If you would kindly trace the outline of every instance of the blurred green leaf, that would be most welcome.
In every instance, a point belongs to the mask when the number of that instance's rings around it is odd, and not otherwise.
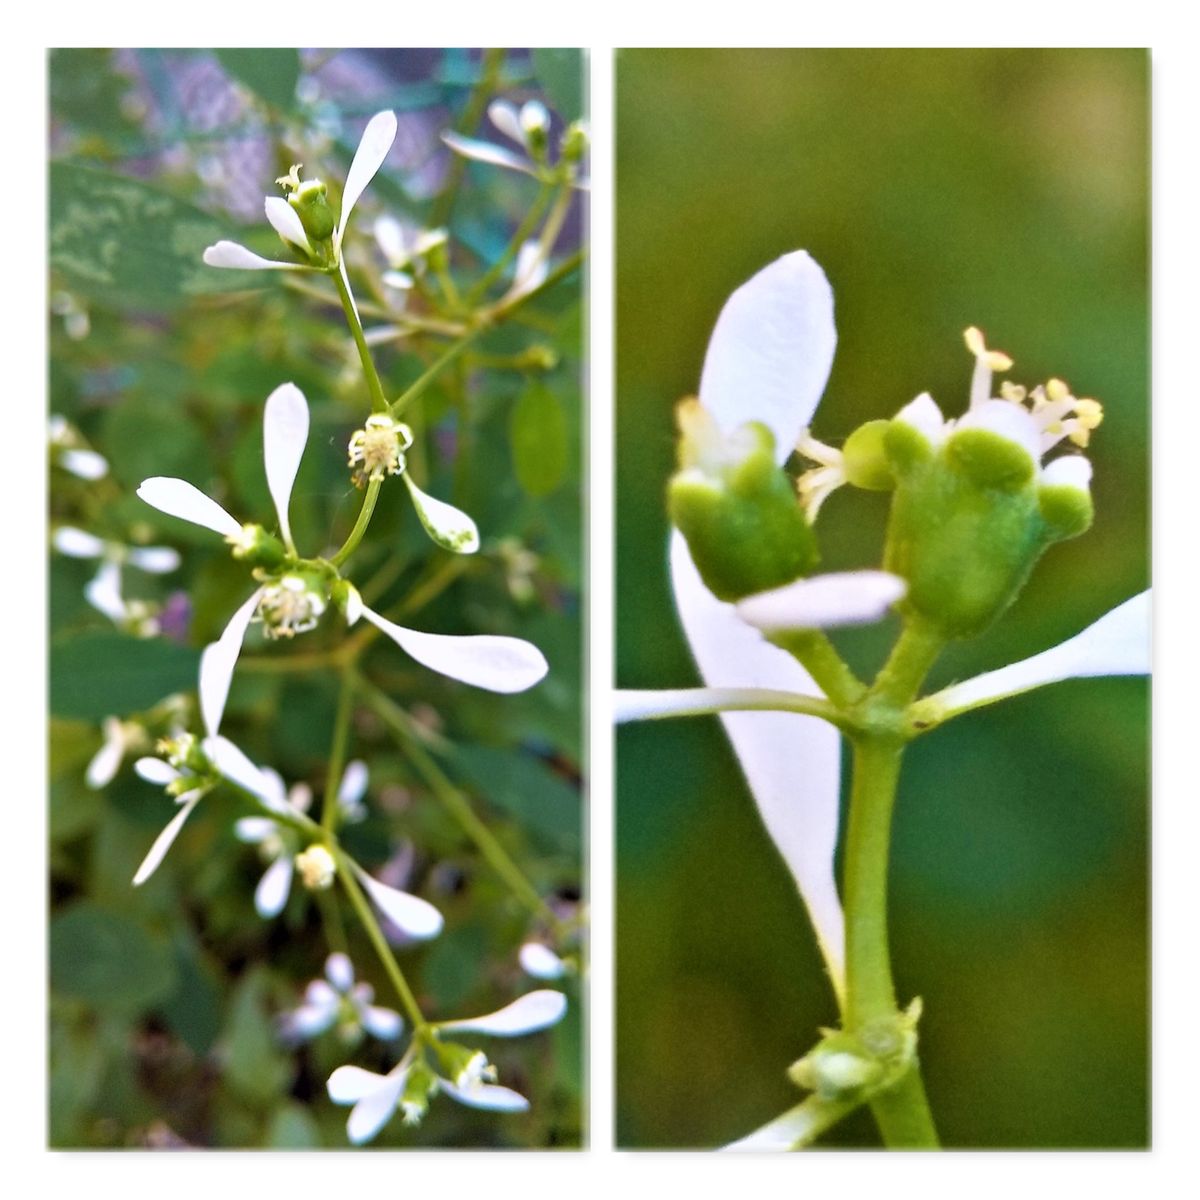
[[[50,266],[64,275],[69,284],[96,301],[121,307],[148,308],[171,306],[191,297],[246,286],[243,272],[224,272],[204,266],[201,257],[206,246],[228,235],[228,228],[191,205],[125,177],[66,162],[55,162],[50,165]]]
[[[225,1081],[246,1101],[265,1106],[286,1089],[292,1073],[292,1065],[279,1048],[273,1023],[265,1010],[265,973],[255,969],[242,981],[235,995],[231,1016],[226,1029]]]
[[[170,946],[127,917],[88,902],[80,902],[57,917],[50,926],[51,984],[60,994],[79,998],[97,1007],[131,1014],[145,1010],[169,992],[176,981]]]
[[[532,52],[534,70],[553,107],[566,122],[573,121],[582,115],[582,96],[583,72],[582,51],[574,48],[535,48]]]
[[[514,468],[518,481],[525,492],[534,497],[544,496],[554,491],[562,482],[567,468],[568,444],[566,415],[558,398],[543,384],[534,384],[520,396],[513,410],[509,429]]]
[[[170,694],[195,687],[200,656],[196,650],[161,639],[140,639],[113,632],[104,631],[62,636],[50,644],[50,709],[54,715],[92,720],[144,710]]]
[[[265,1145],[272,1149],[316,1149],[322,1146],[319,1128],[315,1121],[305,1108],[293,1103],[280,1108],[273,1114],[267,1133]]]
[[[298,50],[279,48],[224,48],[217,50],[217,57],[225,71],[276,108],[287,109],[292,107],[300,71]]]
[[[51,111],[57,119],[69,121],[74,127],[109,136],[134,132],[137,128],[122,112],[122,102],[129,91],[130,81],[111,70],[112,49],[59,48],[50,50],[48,75]]]
[[[208,441],[187,414],[159,399],[144,398],[129,401],[109,411],[104,426],[104,445],[115,476],[128,487],[135,488],[145,479],[152,476],[176,476],[191,479],[203,479],[212,471],[212,462]]]

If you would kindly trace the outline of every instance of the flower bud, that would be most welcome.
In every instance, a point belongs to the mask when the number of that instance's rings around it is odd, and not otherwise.
[[[303,182],[288,196],[288,200],[299,216],[306,233],[314,242],[326,241],[333,234],[336,224],[333,212],[328,202],[326,185],[320,180],[314,179]]]
[[[668,500],[671,519],[684,535],[697,568],[707,588],[720,599],[730,601],[785,585],[810,572],[818,561],[815,538],[799,504],[791,479],[775,462],[774,436],[762,423],[750,422],[726,436],[696,399],[681,402],[677,411],[682,434],[679,451],[680,469],[669,484]]]
[[[233,557],[250,565],[272,571],[277,569],[285,562],[286,552],[281,541],[268,533],[261,525],[251,523],[243,525],[239,534],[227,536],[225,540],[231,545]]]
[[[582,122],[578,121],[571,123],[564,132],[560,145],[560,151],[561,159],[565,162],[574,164],[579,162],[588,149],[589,139],[586,125]]]
[[[336,863],[329,850],[323,845],[318,843],[310,846],[296,857],[295,866],[305,887],[311,890],[325,890],[332,886],[337,870]]]

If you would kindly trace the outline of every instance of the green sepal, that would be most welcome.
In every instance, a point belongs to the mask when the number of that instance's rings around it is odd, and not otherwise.
[[[1065,540],[1082,534],[1091,526],[1094,514],[1093,504],[1090,493],[1078,487],[1060,484],[1052,484],[1038,487],[1038,504],[1041,516],[1047,527],[1048,534],[1052,540]]]
[[[949,464],[982,488],[994,488],[1015,491],[1033,479],[1035,465],[1027,450],[1012,439],[990,430],[979,428],[969,428],[952,433],[947,440],[944,453]]]
[[[903,420],[894,419],[888,422],[882,437],[883,447],[894,477],[899,478],[929,462],[934,454],[934,447],[927,437],[916,427]]]
[[[336,227],[336,221],[326,193],[326,186],[321,180],[308,180],[288,197],[289,202],[296,211],[309,238],[316,242],[321,242],[331,237]]]
[[[270,534],[261,525],[249,524],[244,526],[239,541],[233,544],[232,557],[251,566],[273,572],[281,568],[287,558],[287,553],[282,541]]]
[[[867,422],[852,432],[843,446],[843,468],[848,483],[864,490],[884,491],[891,490],[895,484],[895,478],[885,450],[885,438],[892,422],[884,418]]]

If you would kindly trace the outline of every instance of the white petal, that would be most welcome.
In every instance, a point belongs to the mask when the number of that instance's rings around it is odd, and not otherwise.
[[[837,729],[819,719],[791,713],[749,712],[721,716],[764,823],[794,877],[808,910],[837,992],[843,991],[843,916],[833,874],[839,811],[840,744]],[[717,687],[758,687],[818,696],[822,693],[793,656],[770,644],[739,618],[733,606],[717,600],[705,587],[691,559],[685,539],[677,531],[672,534],[671,559],[675,600],[694,657],[705,683]]]
[[[278,196],[265,197],[264,208],[266,217],[275,230],[284,240],[309,254],[313,253],[312,248],[298,213],[286,199]]]
[[[103,788],[114,778],[120,766],[125,750],[124,744],[120,737],[107,737],[89,763],[85,776],[88,787],[94,789]]]
[[[347,582],[347,589],[345,607],[345,616],[348,625],[353,626],[362,616],[365,608],[359,590]]]
[[[521,156],[505,148],[487,142],[465,137],[449,131],[441,134],[442,140],[450,149],[467,158],[515,170],[532,175],[536,173],[530,162]]]
[[[353,986],[355,977],[352,963],[346,954],[339,952],[334,952],[328,956],[325,965],[326,976],[332,986],[340,992],[348,992]]]
[[[707,349],[700,386],[700,401],[727,433],[751,419],[763,422],[776,436],[776,460],[782,463],[792,452],[803,430],[810,424],[829,374],[836,344],[832,291],[823,271],[805,251],[795,251],[776,260],[735,291],[721,310]]]
[[[276,510],[283,539],[290,548],[293,544],[288,512],[291,493],[304,451],[309,433],[309,413],[305,395],[291,382],[279,386],[268,397],[264,410],[264,460],[268,485]]]
[[[549,263],[537,239],[524,242],[517,256],[512,285],[504,298],[511,300],[538,287],[548,277]]]
[[[177,569],[181,561],[181,556],[175,549],[168,547],[143,547],[129,549],[128,562],[145,572],[157,574],[167,573]]]
[[[306,265],[265,259],[242,245],[225,240],[221,240],[205,249],[202,257],[205,264],[213,267],[254,270],[307,270]]]
[[[360,1011],[360,1019],[363,1026],[371,1035],[382,1040],[391,1040],[399,1036],[405,1026],[403,1020],[397,1012],[383,1007],[364,1005]]]
[[[282,1020],[283,1027],[286,1034],[296,1038],[307,1039],[315,1037],[327,1030],[333,1023],[337,1015],[337,1007],[306,1004],[285,1015]]]
[[[286,803],[279,794],[278,776],[255,765],[244,752],[227,738],[220,736],[213,736],[205,739],[202,745],[204,753],[223,777],[266,802],[272,807],[287,809]]]
[[[87,532],[70,526],[61,526],[54,533],[52,541],[55,549],[67,556],[81,558],[97,558],[103,556],[105,544],[102,540]]]
[[[260,587],[234,613],[218,641],[207,646],[201,655],[198,688],[201,711],[205,728],[211,738],[217,735],[232,679],[233,672],[251,619],[263,593]]]
[[[783,587],[748,597],[736,604],[737,613],[745,621],[766,634],[788,630],[829,628],[875,622],[886,616],[891,606],[905,595],[908,587],[903,579],[887,572],[872,570],[864,570],[821,575],[796,581]]]
[[[393,1081],[391,1075],[382,1075],[354,1066],[341,1066],[334,1071],[327,1082],[327,1089],[331,1100],[338,1104],[354,1103],[389,1086]]]
[[[917,430],[935,447],[941,444],[947,433],[945,420],[938,406],[928,392],[919,395],[897,413],[894,419],[909,425]]]
[[[407,262],[408,252],[403,227],[397,219],[390,215],[385,214],[377,218],[373,226],[374,235],[382,253],[387,261],[394,266]]]
[[[492,102],[488,107],[488,116],[495,127],[503,134],[519,144],[523,145],[525,141],[525,135],[518,110],[514,104],[504,99],[499,99]]]
[[[727,1151],[789,1151],[801,1140],[811,1135],[816,1127],[811,1108],[807,1103],[801,1103],[748,1135],[722,1148]]]
[[[480,688],[501,693],[520,692],[533,686],[545,676],[549,668],[541,652],[530,643],[515,638],[490,635],[439,635],[411,630],[395,625],[364,605],[362,615],[399,645],[405,652],[431,670]]]
[[[180,772],[168,762],[152,757],[138,758],[134,765],[135,773],[142,779],[155,785],[166,786],[181,776]]]
[[[365,129],[351,164],[343,190],[342,207],[335,241],[340,244],[350,214],[357,201],[385,160],[396,136],[397,120],[394,112],[387,110],[372,116]]]
[[[168,477],[153,477],[142,482],[136,493],[144,501],[162,512],[209,529],[225,536],[238,536],[243,527],[215,501],[184,480]]]
[[[133,879],[133,886],[139,886],[147,880],[157,868],[186,821],[191,812],[204,794],[204,790],[197,790],[186,800],[169,823],[158,836],[139,868]]]
[[[426,493],[415,484],[410,473],[405,472],[403,476],[422,524],[432,540],[441,547],[454,553],[467,554],[476,552],[479,547],[479,536],[477,527],[471,517],[457,508]]]
[[[656,690],[617,690],[614,694],[614,722],[622,723],[638,720],[711,714],[720,711],[795,711],[797,701],[803,698],[794,693],[762,688],[691,688]]]
[[[440,933],[444,923],[442,915],[434,906],[420,898],[381,883],[357,867],[356,872],[373,901],[389,920],[413,938],[428,939]]]
[[[1073,487],[1088,494],[1093,470],[1088,459],[1081,455],[1072,454],[1055,459],[1042,470],[1040,479],[1041,485],[1054,486],[1066,486]]]
[[[519,962],[525,972],[535,978],[546,980],[562,978],[567,972],[566,964],[548,947],[539,942],[529,942],[521,946],[519,953]]]
[[[293,861],[290,855],[285,854],[273,861],[262,877],[255,891],[255,909],[266,920],[277,916],[285,906],[290,890],[293,874]]]
[[[524,1112],[530,1107],[527,1099],[515,1091],[501,1086],[486,1084],[477,1084],[469,1088],[460,1088],[449,1081],[441,1079],[440,1088],[450,1097],[460,1103],[473,1108],[510,1112]]]
[[[97,452],[85,449],[72,448],[63,450],[59,457],[59,464],[66,470],[80,478],[90,481],[94,481],[104,477],[108,471],[107,461]]]
[[[990,399],[971,409],[957,422],[954,433],[973,428],[984,429],[1014,442],[1026,450],[1035,465],[1041,460],[1041,434],[1030,412],[1021,406],[1006,400]]]
[[[352,760],[347,764],[338,789],[337,799],[340,807],[353,809],[358,806],[365,794],[368,785],[369,773],[366,763],[361,760]]]
[[[373,1138],[387,1122],[394,1112],[405,1084],[407,1071],[387,1078],[387,1084],[378,1090],[363,1097],[354,1107],[347,1122],[347,1135],[352,1144],[359,1145]]]
[[[535,99],[528,101],[522,105],[519,116],[521,130],[526,136],[531,132],[548,130],[550,125],[550,116],[548,111],[541,101]]]
[[[126,618],[127,610],[120,589],[121,578],[120,569],[115,562],[107,561],[102,564],[96,576],[85,585],[84,594],[89,604],[118,624]]]
[[[412,276],[404,272],[396,270],[383,271],[381,276],[382,282],[392,288],[402,291],[410,291],[415,284]],[[389,340],[401,334],[397,326],[384,326],[371,329],[364,332],[364,337],[368,345],[377,344]]]
[[[240,841],[247,844],[257,844],[276,833],[279,827],[277,822],[269,817],[251,816],[237,819],[234,825],[234,835]]]
[[[311,1006],[324,1009],[335,1015],[341,1004],[341,995],[327,980],[317,979],[310,982],[306,987],[305,996],[306,1003]]]
[[[1151,592],[1147,590],[1121,604],[1078,634],[1057,646],[1021,661],[952,686],[930,698],[951,715],[1044,685],[1072,678],[1148,674],[1151,667]]]
[[[544,989],[528,993],[498,1011],[475,1018],[442,1023],[439,1027],[442,1031],[467,1031],[505,1037],[519,1036],[545,1029],[557,1023],[566,1014],[567,998],[562,992]]]

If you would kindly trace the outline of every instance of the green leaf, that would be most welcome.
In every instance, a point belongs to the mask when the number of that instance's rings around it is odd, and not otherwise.
[[[272,1116],[264,1144],[270,1149],[316,1149],[322,1146],[319,1128],[307,1110],[299,1104],[291,1103],[277,1110]]]
[[[227,73],[275,107],[286,110],[292,107],[300,71],[299,55],[295,49],[268,48],[226,48],[217,50],[217,57]]]
[[[74,287],[96,301],[122,307],[153,308],[175,304],[188,297],[246,287],[244,272],[225,272],[204,266],[201,256],[206,246],[228,235],[229,229],[193,206],[131,179],[67,162],[57,162],[50,165],[50,264]]]
[[[116,479],[134,489],[147,477],[164,475],[203,480],[212,473],[212,461],[208,442],[194,423],[176,408],[164,404],[162,399],[139,398],[130,400],[112,409],[106,416],[103,434],[104,446]]]
[[[167,943],[150,935],[141,925],[115,912],[85,901],[74,906],[53,920],[50,931],[50,983],[59,994],[79,998],[97,1007],[132,1014],[148,1009],[171,991],[175,984],[173,957]]]
[[[124,715],[145,710],[168,695],[195,687],[200,656],[197,651],[162,639],[140,639],[107,630],[62,637],[50,644],[50,708],[53,715],[97,721],[108,715]]]
[[[523,490],[532,497],[547,496],[562,483],[567,468],[568,444],[566,415],[558,398],[544,385],[538,384],[529,388],[518,400],[513,410],[509,429],[515,475]]]
[[[227,1029],[225,1080],[240,1097],[250,1103],[265,1107],[284,1092],[292,1076],[292,1065],[277,1047],[276,1031],[265,1009],[266,976],[262,971],[253,971],[243,979],[238,989]]]
[[[534,71],[552,106],[567,123],[582,116],[582,99],[583,67],[581,51],[573,48],[535,48],[532,52]]]

